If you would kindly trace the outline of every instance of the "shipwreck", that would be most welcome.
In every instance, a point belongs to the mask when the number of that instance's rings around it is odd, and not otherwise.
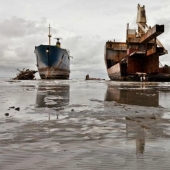
[[[145,6],[140,6],[138,3],[137,10],[137,17],[136,21],[137,25],[137,29],[130,29],[127,23],[126,36],[126,42],[107,41],[105,45],[105,56],[104,54],[105,63],[109,78],[112,80],[119,80],[142,81],[170,81],[170,67],[167,65],[163,66],[160,62],[159,57],[165,54],[168,54],[168,52],[162,44],[157,38],[160,34],[164,33],[164,25],[156,25],[152,27],[148,26],[146,20]]]

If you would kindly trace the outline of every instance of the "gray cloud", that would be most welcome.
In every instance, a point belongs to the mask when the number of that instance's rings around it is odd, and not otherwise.
[[[56,43],[53,38],[58,37],[62,37],[62,47],[70,50],[70,54],[74,57],[71,60],[71,78],[82,77],[83,79],[86,74],[103,78],[107,78],[107,75],[104,60],[104,46],[106,41],[116,39],[116,41],[126,41],[126,24],[130,22],[130,28],[137,28],[136,23],[137,4],[136,0],[132,0],[128,2],[124,0],[115,1],[111,0],[105,0],[107,1],[99,0],[88,1],[80,0],[65,0],[61,1],[57,0],[51,0],[47,1],[43,0],[30,0],[29,2],[20,0],[16,0],[12,4],[10,0],[1,2],[0,23],[0,70],[1,72],[0,77],[7,75],[12,78],[16,73],[17,68],[21,69],[23,68],[36,69],[34,50],[35,46],[48,43],[48,25],[50,22],[52,29],[51,28],[52,36],[52,44]],[[145,5],[148,24],[152,26],[156,24],[165,24],[165,33],[159,36],[159,40],[162,42],[166,49],[170,51],[169,41],[170,43],[170,34],[169,15],[170,7],[169,0],[165,0],[163,4],[161,0],[154,1],[154,5],[147,0],[144,0],[141,5]],[[161,62],[164,63],[170,64],[169,55],[165,55],[160,57]]]
[[[6,70],[13,71],[10,75],[12,76],[16,74],[14,70],[18,69],[27,68],[32,68],[36,69],[34,65],[35,65],[34,46],[38,44],[40,44],[40,42],[45,42],[45,37],[43,37],[45,33],[45,30],[47,33],[47,24],[45,19],[43,18],[39,23],[35,21],[26,20],[21,18],[15,17],[10,18],[12,19],[5,20],[0,23],[0,37],[1,39],[0,44],[1,48],[0,52],[1,62],[0,60],[1,70]],[[3,76],[5,75],[1,75],[1,77]],[[5,74],[7,73],[6,71]]]
[[[28,68],[31,69],[36,69],[35,64],[36,63],[34,54],[34,50],[35,46],[42,44],[47,44],[48,40],[47,36],[48,32],[47,26],[48,26],[47,22],[44,18],[42,22],[26,20],[17,17],[12,17],[10,20],[6,20],[0,23],[1,30],[0,35],[3,41],[0,52],[1,58],[1,69],[10,71],[7,73],[12,73],[11,69],[14,73],[10,76],[16,75],[15,71],[18,69]],[[52,35],[60,34],[58,35],[64,34],[65,40],[63,37],[62,47],[69,49],[73,58],[71,61],[71,77],[75,78],[74,77],[82,72],[81,77],[88,73],[96,74],[95,72],[102,74],[105,69],[104,60],[103,58],[104,54],[104,46],[105,40],[103,40],[97,36],[75,36],[71,34],[65,30],[59,31],[52,27]],[[6,29],[7,28],[13,26],[14,30]],[[20,33],[20,27],[22,27],[22,31]],[[55,39],[52,39],[54,44]]]
[[[70,47],[70,53],[72,57],[73,55],[73,59],[71,59],[71,70],[73,74],[77,72],[81,73],[83,76],[87,74],[91,74],[91,76],[101,76],[105,78],[107,77],[105,65],[104,60],[104,50],[105,40],[104,40],[97,36],[89,36],[83,37],[79,36],[75,36],[62,41],[64,41],[63,45],[67,47]]]
[[[45,18],[40,19],[42,20],[37,23],[36,21],[32,20],[26,20],[22,18],[19,18],[15,16],[14,16],[10,19],[6,19],[0,23],[0,35],[5,37],[8,38],[19,38],[23,36],[28,36],[37,34],[41,34],[44,33],[45,30],[46,32],[47,22]]]

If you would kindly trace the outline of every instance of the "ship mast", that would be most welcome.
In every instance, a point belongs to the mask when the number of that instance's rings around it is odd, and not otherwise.
[[[146,17],[145,8],[144,4],[142,8],[139,3],[137,7],[138,8],[137,13],[137,17],[136,22],[138,26],[138,36],[140,36],[140,37],[146,33],[148,31],[146,21],[147,23]]]
[[[49,45],[51,45],[51,39],[50,28],[51,28],[50,25],[50,23],[48,29],[49,27],[49,36],[48,34],[49,40]]]

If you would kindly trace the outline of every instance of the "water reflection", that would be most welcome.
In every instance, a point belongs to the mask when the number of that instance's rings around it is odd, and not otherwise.
[[[105,101],[115,101],[122,104],[138,105],[141,106],[150,106],[157,107],[159,104],[159,93],[156,91],[155,91],[148,89],[135,88],[133,89],[120,88],[116,87],[108,86],[105,97]]]
[[[130,137],[128,135],[131,133],[135,132],[135,136],[134,139],[135,137],[136,147],[136,152],[137,156],[139,154],[144,154],[145,146],[145,130],[146,126],[145,129],[143,126],[139,126],[135,123],[138,122],[142,121],[141,120],[141,118],[135,117],[125,117],[126,121],[126,137]],[[134,124],[132,123],[133,121],[134,123]],[[130,129],[132,130],[129,130]]]
[[[106,91],[105,98],[104,100],[110,102],[115,101],[116,103],[125,104],[125,105],[121,107],[122,108],[122,112],[121,110],[122,115],[125,114],[124,119],[125,117],[126,131],[126,138],[129,139],[134,139],[136,144],[136,153],[137,155],[142,154],[144,154],[146,146],[146,140],[145,138],[149,136],[154,139],[160,136],[163,136],[169,138],[169,119],[163,119],[165,118],[161,115],[165,115],[163,108],[165,108],[170,108],[169,102],[170,96],[170,91],[168,87],[154,86],[150,87],[138,86],[127,86],[129,87],[123,86],[118,86],[108,85],[108,87]],[[150,107],[155,107],[155,109],[151,110]],[[140,106],[147,106],[147,108],[145,107],[137,107]],[[131,106],[133,105],[137,105],[135,107]],[[124,113],[123,108],[125,108],[125,112]],[[127,109],[127,105],[129,109],[130,108],[129,110]],[[162,108],[158,106],[162,106]],[[116,109],[115,107],[114,110]]]
[[[122,86],[115,86],[108,85],[105,96],[105,101],[115,101],[118,103],[125,104],[142,106],[155,107],[160,106],[166,108],[170,108],[169,102],[170,98],[170,89],[169,87],[157,86],[151,86],[151,87],[144,85],[146,84],[142,84],[138,86],[128,86],[130,87]]]
[[[145,135],[141,136],[140,137],[136,139],[136,154],[138,155],[139,154],[143,154],[144,152],[145,144],[145,140],[144,136]],[[143,133],[144,133],[144,132],[143,131]],[[142,137],[143,137],[143,138],[142,139]]]
[[[38,87],[37,95],[36,100],[36,108],[40,108],[44,107],[47,108],[52,108],[56,110],[60,109],[61,107],[66,106],[69,104],[70,86],[68,85],[64,85],[46,86],[44,86],[42,85]]]

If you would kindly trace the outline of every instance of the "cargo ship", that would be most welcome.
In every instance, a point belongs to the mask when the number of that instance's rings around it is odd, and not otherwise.
[[[105,51],[104,58],[107,71],[108,75],[111,80],[116,80],[145,81],[143,80],[152,81],[170,81],[170,68],[168,65],[162,66],[158,58],[163,55],[169,53],[164,47],[157,37],[164,32],[164,25],[156,25],[152,27],[148,26],[146,20],[145,6],[140,6],[138,3],[137,8],[137,17],[136,21],[138,28],[136,29],[130,29],[127,23],[126,36],[126,40],[125,42],[107,41],[105,45]]]
[[[43,45],[35,46],[35,50],[34,52],[36,56],[36,59],[38,71],[41,79],[69,79],[70,69],[70,59],[69,50],[61,48],[60,38],[56,38],[57,40],[56,45],[51,45],[50,23],[49,25],[49,32],[48,36],[49,40],[49,44],[47,45]]]

